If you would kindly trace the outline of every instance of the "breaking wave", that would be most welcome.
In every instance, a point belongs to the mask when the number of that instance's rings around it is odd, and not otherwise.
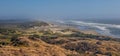
[[[112,28],[116,28],[120,29],[120,25],[110,24],[97,23],[86,22],[80,21],[71,21],[71,22],[81,25],[87,26],[96,27],[102,30],[104,30],[109,27]]]
[[[111,32],[112,31],[108,28],[111,28],[120,29],[120,25],[113,24],[109,24],[99,23],[88,22],[82,21],[76,21],[72,20],[70,21],[59,21],[59,23],[69,24],[81,26],[85,26],[98,29],[99,30],[103,33],[101,34],[113,35]]]

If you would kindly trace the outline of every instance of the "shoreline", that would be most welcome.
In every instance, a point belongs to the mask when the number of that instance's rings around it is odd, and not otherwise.
[[[61,28],[62,27],[63,28],[67,28],[76,30],[81,32],[85,34],[89,34],[98,35],[102,35],[95,30],[94,30],[86,29],[88,30],[83,30],[77,27],[68,25],[63,24],[59,23],[55,24],[57,23],[51,23],[55,25],[56,25]]]
[[[71,28],[78,30],[81,32],[85,33],[86,34],[91,34],[98,35],[107,36],[115,38],[120,38],[119,36],[114,35],[103,32],[99,30],[93,29],[87,29],[83,28],[85,29],[80,29],[80,27],[78,26],[68,24],[55,22],[50,22],[52,23],[59,26]]]
[[[56,22],[49,22],[52,24],[59,26],[59,27],[72,29],[79,31],[85,34],[90,34],[97,35],[108,36],[114,38],[119,38],[119,37],[111,34],[107,34],[106,32],[106,34],[102,34],[102,32],[100,32],[94,29],[95,30],[87,29],[80,29],[79,27],[70,25],[60,23]]]

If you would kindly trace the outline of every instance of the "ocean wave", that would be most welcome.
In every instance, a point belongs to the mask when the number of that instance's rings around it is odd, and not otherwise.
[[[109,24],[99,23],[90,22],[80,21],[71,20],[67,21],[69,20],[65,21],[59,20],[57,22],[65,24],[69,25],[67,24],[70,24],[79,26],[83,26],[84,27],[85,26],[90,27],[90,28],[99,30],[101,34],[109,35],[114,36],[115,36],[112,32],[111,34],[112,30],[108,28],[120,29],[120,25],[113,24]]]
[[[106,27],[98,26],[93,26],[101,30],[108,30]]]
[[[111,32],[113,31],[108,28],[120,29],[120,25],[113,24],[109,24],[99,23],[88,22],[80,21],[71,21],[71,23],[76,24],[82,26],[86,26],[99,29],[101,32],[101,34],[105,34],[113,36],[117,36],[112,33]]]
[[[113,24],[109,24],[99,23],[89,22],[85,21],[81,21],[69,20],[58,20],[56,21],[63,24],[72,25],[70,24],[75,25],[82,27],[80,26],[84,27],[88,27],[88,30],[90,27],[90,29],[98,31],[100,34],[105,35],[117,37],[120,37],[117,35],[113,35],[115,34],[111,32],[115,30],[111,30],[110,28],[115,29],[120,29],[120,25]]]
[[[64,21],[60,20],[56,20],[56,22],[62,23],[66,23]]]
[[[94,27],[100,28],[100,29],[104,30],[109,27],[110,28],[116,28],[120,29],[120,25],[110,24],[97,23],[86,22],[82,21],[71,21],[71,22],[76,24],[79,25],[89,26]]]

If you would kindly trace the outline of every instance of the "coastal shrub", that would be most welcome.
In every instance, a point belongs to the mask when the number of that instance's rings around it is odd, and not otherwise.
[[[55,44],[57,42],[53,39],[57,39],[59,37],[55,36],[41,36],[41,38],[39,38],[47,43],[51,44]]]
[[[76,52],[77,47],[76,49],[77,44],[73,43],[69,43],[63,47],[65,48],[65,49],[73,51],[75,50]]]
[[[80,42],[78,43],[69,43],[64,46],[64,48],[72,51],[74,50],[80,53],[85,53],[85,51],[96,51],[97,47],[96,45],[93,45],[89,43],[85,42]]]
[[[29,46],[29,43],[26,41],[24,41],[17,39],[13,41],[12,40],[12,45],[15,46]]]
[[[54,33],[50,30],[46,31],[45,32],[44,30],[43,35],[52,35]]]
[[[40,36],[36,34],[32,34],[34,35],[30,35],[29,38],[30,39],[35,40],[39,38],[40,38]]]
[[[42,22],[37,21],[31,22],[33,21],[29,22],[25,22],[18,25],[19,28],[26,29],[37,26],[41,27],[39,26],[48,26],[49,24],[45,22],[40,21]]]
[[[65,35],[63,36],[70,37],[75,37],[88,38],[100,40],[111,41],[116,41],[120,42],[120,39],[118,38],[113,38],[106,36],[102,36],[90,34],[86,34],[79,32],[75,32],[77,33],[74,33],[70,35]]]
[[[62,39],[60,40],[52,40],[48,43],[53,44],[60,44],[58,45],[70,42]]]
[[[0,35],[0,39],[9,39],[9,36],[5,35],[1,36]]]
[[[29,46],[29,42],[24,39],[16,37],[12,37],[11,40],[13,46]]]
[[[47,43],[51,43],[51,38],[49,37],[42,36],[41,39],[42,40],[46,42]]]
[[[18,37],[18,35],[15,35],[11,37],[11,42],[15,41]]]
[[[96,43],[96,44],[101,45],[103,43],[99,41],[97,42]]]
[[[105,55],[110,56],[112,56],[112,53],[111,52],[107,52],[106,54],[105,52]]]
[[[4,35],[7,35],[16,33],[16,30],[10,29],[8,29],[0,28],[0,33]]]
[[[96,50],[93,54],[103,54],[102,51],[98,50],[100,51]]]
[[[11,42],[4,41],[0,41],[0,45],[7,45]]]
[[[89,51],[95,51],[97,48],[97,46],[86,42],[79,42],[77,47],[81,47],[77,50],[80,51],[84,51],[82,52]]]

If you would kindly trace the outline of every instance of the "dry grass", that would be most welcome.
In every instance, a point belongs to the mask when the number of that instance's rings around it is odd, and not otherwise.
[[[17,39],[20,39],[22,41],[28,41],[26,42],[30,45],[26,47],[27,46],[21,46],[23,45],[19,46],[4,46],[0,47],[0,56],[61,56],[74,55],[78,55],[76,52],[63,49],[63,48],[53,45],[48,44],[42,41],[43,40],[34,41],[36,40],[31,40],[26,37],[21,37]]]
[[[49,39],[47,43],[52,44],[65,48],[65,49],[78,52],[78,53],[83,55],[84,56],[86,55],[91,56],[96,55],[100,56],[98,55],[103,56],[101,55],[110,56],[119,56],[120,54],[120,49],[119,45],[120,47],[120,42],[112,41],[107,41],[103,40],[105,41],[93,39],[87,38],[73,38],[75,37],[71,38],[69,38],[65,37],[67,38],[63,37],[65,38],[60,37],[60,38],[53,39]]]

